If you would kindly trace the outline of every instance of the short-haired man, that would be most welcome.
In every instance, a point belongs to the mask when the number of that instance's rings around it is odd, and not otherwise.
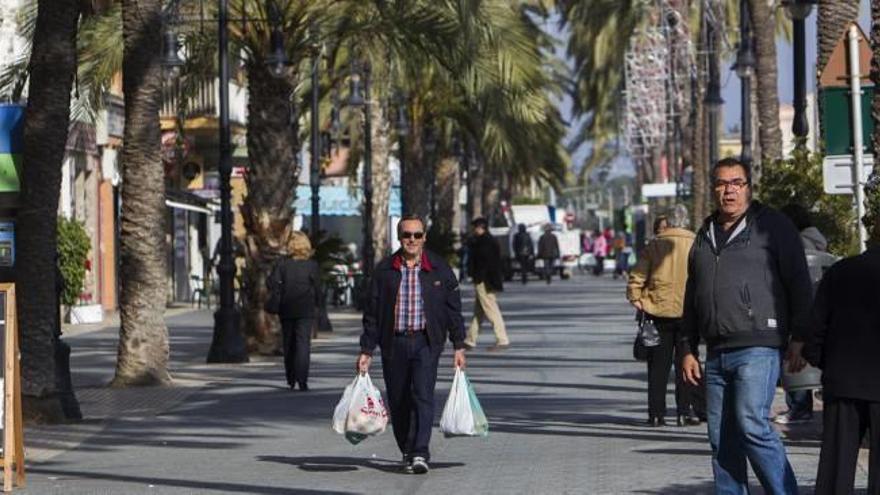
[[[425,222],[416,215],[404,215],[398,225],[398,235],[402,248],[378,264],[371,279],[363,321],[363,331],[360,341],[361,351],[357,361],[357,371],[368,372],[375,348],[380,346],[387,398],[395,440],[403,455],[404,469],[418,474],[427,473],[430,457],[429,446],[434,415],[434,391],[439,360],[447,337],[452,341],[455,351],[454,366],[463,368],[465,364],[464,328],[458,282],[450,267],[442,258],[424,249],[426,235]]]
[[[465,344],[468,348],[472,348],[476,346],[480,326],[483,320],[487,319],[492,323],[497,343],[488,350],[502,350],[507,348],[510,344],[502,314],[497,302],[496,293],[503,291],[503,277],[501,252],[499,244],[489,233],[487,220],[481,216],[472,221],[473,235],[468,244],[469,248],[469,264],[468,271],[474,283],[475,289],[474,315],[469,327]]]
[[[811,299],[811,282],[799,234],[793,224],[781,213],[752,200],[750,168],[736,159],[728,158],[715,164],[712,175],[716,210],[704,223],[697,235],[690,255],[682,336],[679,342],[683,352],[682,373],[686,380],[696,385],[701,378],[700,365],[690,348],[698,332],[707,343],[706,392],[709,441],[712,449],[716,494],[747,494],[747,464],[751,464],[766,493],[797,494],[797,483],[780,438],[771,426],[769,415],[781,366],[782,352],[787,346],[789,367],[795,369],[803,365],[801,350],[808,330]]]

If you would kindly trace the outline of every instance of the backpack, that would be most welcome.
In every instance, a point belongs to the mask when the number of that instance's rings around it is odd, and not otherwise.
[[[520,257],[529,257],[533,255],[533,247],[531,244],[531,239],[528,234],[522,235],[520,233],[516,234],[514,241],[515,243],[516,255]]]

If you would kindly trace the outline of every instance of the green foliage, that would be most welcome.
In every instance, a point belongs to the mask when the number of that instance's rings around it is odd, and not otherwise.
[[[873,247],[880,246],[880,221],[877,220],[880,215],[880,177],[876,164],[871,174],[865,188],[865,207],[866,213],[862,220],[867,232],[867,243],[869,247]]]
[[[791,159],[781,160],[763,169],[760,187],[756,192],[760,200],[777,209],[791,203],[799,204],[811,212],[813,224],[824,234],[829,242],[829,252],[842,257],[858,253],[858,239],[856,231],[856,220],[851,195],[828,195],[823,192],[822,164],[823,156],[817,153],[812,154],[805,150],[795,150]]]
[[[348,248],[341,238],[334,234],[332,235],[323,230],[320,230],[316,241],[313,237],[314,259],[319,265],[324,282],[328,282],[333,278],[332,271],[335,265],[351,263],[352,256]]]
[[[445,230],[441,228],[438,223],[434,223],[429,229],[426,241],[426,248],[440,256],[452,267],[458,266],[459,262],[458,254],[456,246],[458,242],[458,234],[451,230]]]
[[[61,297],[61,302],[68,306],[76,304],[79,298],[83,288],[85,277],[87,257],[90,249],[90,239],[82,223],[75,220],[59,217],[58,222],[58,264],[64,281],[64,285]]]
[[[546,203],[543,198],[536,198],[524,196],[519,196],[512,199],[511,203],[515,205],[541,205]]]

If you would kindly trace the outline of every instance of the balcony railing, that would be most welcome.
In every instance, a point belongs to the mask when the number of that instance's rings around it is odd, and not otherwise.
[[[160,111],[160,118],[176,118],[181,109],[184,118],[210,117],[219,118],[219,78],[201,80],[192,95],[188,96],[184,108],[180,107],[180,97],[177,82],[162,82],[162,105]],[[231,123],[245,125],[247,117],[247,90],[234,82],[230,81],[229,94],[229,115]]]

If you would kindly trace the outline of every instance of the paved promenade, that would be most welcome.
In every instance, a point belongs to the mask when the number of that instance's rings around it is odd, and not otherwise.
[[[526,286],[511,283],[500,299],[513,346],[505,352],[487,352],[494,341],[490,327],[484,327],[478,348],[468,354],[468,371],[490,420],[489,437],[445,439],[434,431],[432,472],[425,476],[401,474],[397,465],[400,457],[390,432],[353,447],[329,429],[332,410],[344,387],[352,379],[360,315],[345,311],[331,315],[337,330],[314,341],[309,393],[290,392],[285,385],[280,358],[266,358],[243,365],[204,365],[211,334],[211,313],[204,311],[177,311],[169,316],[175,387],[120,390],[104,388],[114,372],[116,328],[78,330],[67,337],[74,349],[73,374],[86,419],[76,424],[26,429],[28,458],[28,494],[373,494],[465,494],[688,494],[711,493],[711,470],[705,426],[652,429],[642,425],[646,415],[646,369],[631,358],[632,312],[623,299],[623,282],[583,276],[549,285],[535,281]],[[803,492],[811,494],[819,452],[815,424],[787,433],[789,453]],[[438,418],[452,378],[450,351],[442,358],[437,397]],[[472,286],[464,286],[466,317],[471,313]],[[381,384],[381,366],[373,364],[374,380]],[[867,476],[860,470],[857,481],[863,492]],[[668,401],[670,415],[675,411],[671,392]]]

